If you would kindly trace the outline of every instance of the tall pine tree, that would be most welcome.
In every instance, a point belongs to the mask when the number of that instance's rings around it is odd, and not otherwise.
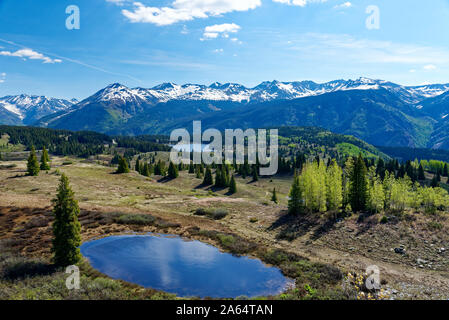
[[[30,154],[28,158],[27,165],[27,174],[30,176],[38,176],[40,169],[39,163],[38,163],[34,146],[32,146],[31,149]]]
[[[351,182],[350,186],[350,190],[349,194],[351,207],[354,213],[355,212],[366,210],[368,197],[367,186],[367,169],[363,158],[361,153],[354,164],[353,170],[350,177]]]
[[[174,165],[174,163],[170,161],[169,167],[168,170],[168,177],[171,179],[175,179],[179,176],[178,167]]]
[[[253,166],[253,170],[252,174],[253,182],[255,182],[259,181],[258,170],[257,171],[257,166]]]
[[[424,169],[422,165],[422,164],[419,165],[418,174],[418,180],[426,180]]]
[[[213,185],[214,181],[213,182],[212,172],[209,166],[207,166],[206,169],[204,178],[203,183],[203,185],[208,186]]]
[[[303,213],[302,197],[302,193],[299,176],[298,176],[296,172],[295,173],[295,174],[292,186],[290,191],[288,203],[288,213],[292,215],[298,215]]]
[[[229,188],[229,193],[231,194],[235,194],[237,191],[236,181],[235,180],[234,175],[232,175],[231,178]]]
[[[43,148],[42,156],[41,154],[41,159],[40,170],[46,171],[50,170],[50,166],[49,163],[50,159],[48,153],[48,152],[45,146]]]
[[[53,202],[54,207],[53,211],[55,218],[53,224],[53,236],[54,234],[52,251],[54,255],[54,261],[56,265],[65,266],[76,264],[81,258],[79,247],[81,243],[80,230],[81,232],[81,226],[78,220],[78,216],[80,211],[78,204],[74,197],[74,193],[71,189],[68,178],[63,174],[61,177],[57,195]]]

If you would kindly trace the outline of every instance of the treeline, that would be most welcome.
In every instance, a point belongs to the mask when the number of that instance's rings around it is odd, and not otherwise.
[[[374,155],[379,157],[388,158],[387,156],[382,153],[376,148],[360,139],[351,136],[333,133],[322,128],[314,127],[282,127],[278,129],[280,143],[281,145],[293,147],[294,144],[296,148],[290,148],[293,149],[298,149],[307,154],[315,154],[322,152],[326,153],[333,158],[345,157],[347,155],[341,154],[336,150],[337,145],[344,144],[344,143],[353,145]]]
[[[381,159],[375,165],[360,156],[357,158],[349,157],[342,168],[336,161],[331,161],[328,165],[319,159],[305,163],[302,169],[297,171],[292,185],[288,207],[291,214],[323,213],[328,211],[341,212],[370,212],[375,213],[387,211],[402,212],[409,209],[434,213],[438,210],[445,210],[449,208],[449,196],[447,191],[437,186],[428,187],[418,181],[414,181],[405,173],[400,172],[401,168],[397,169],[395,161],[385,164]]]
[[[108,136],[100,133],[82,131],[80,132],[74,132],[66,130],[59,130],[43,128],[29,127],[0,126],[0,135],[7,134],[9,137],[9,143],[14,145],[21,144],[25,146],[26,150],[30,151],[32,146],[41,151],[44,147],[48,148],[49,153],[62,156],[73,155],[81,157],[89,157],[89,156],[103,153],[105,149],[104,145],[112,143],[112,139]]]
[[[169,137],[160,135],[146,135],[142,136],[131,137],[121,136],[113,137],[114,141],[116,142],[118,147],[123,148],[133,149],[140,153],[146,153],[156,151],[170,151],[171,147],[168,146],[169,142]]]
[[[449,150],[430,149],[418,148],[396,147],[376,147],[380,150],[388,155],[393,158],[399,159],[403,161],[411,160],[412,162],[414,159],[425,160],[429,160],[433,159],[442,161],[449,162]]]
[[[16,145],[20,144],[25,146],[26,150],[29,151],[33,145],[38,150],[42,150],[45,146],[50,154],[65,156],[72,155],[85,158],[95,155],[105,153],[107,147],[114,146],[125,149],[125,157],[128,159],[139,153],[144,153],[156,151],[170,151],[170,147],[168,146],[169,138],[165,136],[154,136],[124,137],[113,137],[103,134],[94,132],[82,131],[76,132],[65,130],[31,127],[5,126],[0,126],[0,136],[6,133],[9,137],[9,144]]]

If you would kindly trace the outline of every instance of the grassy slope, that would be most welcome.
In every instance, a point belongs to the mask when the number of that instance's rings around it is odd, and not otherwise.
[[[356,216],[341,224],[329,226],[325,215],[311,225],[306,221],[285,221],[285,212],[291,177],[280,177],[272,179],[263,179],[253,184],[249,179],[237,178],[237,195],[226,196],[227,191],[200,187],[201,180],[183,171],[179,178],[172,181],[160,180],[159,176],[149,179],[132,172],[125,175],[113,175],[114,169],[92,162],[72,159],[73,165],[62,166],[65,158],[53,158],[53,167],[67,174],[83,210],[94,210],[102,212],[146,213],[181,224],[181,228],[166,231],[206,241],[228,249],[214,234],[194,230],[200,230],[235,234],[264,248],[285,250],[308,258],[313,262],[331,264],[339,267],[344,271],[363,271],[366,265],[378,264],[390,285],[398,290],[411,291],[401,287],[401,283],[412,283],[414,292],[432,291],[433,297],[441,297],[445,289],[447,295],[448,280],[443,275],[447,267],[444,258],[429,250],[424,241],[432,235],[435,247],[443,247],[447,240],[447,220],[443,217],[428,217],[411,215],[411,219],[392,220],[391,224],[379,225],[380,215],[368,223],[358,222]],[[38,177],[24,177],[25,161],[16,162],[17,167],[0,171],[1,207],[42,208],[50,206],[59,178],[54,169],[48,174],[43,173]],[[265,259],[281,266],[285,272],[315,286],[320,286],[311,279],[328,274],[319,267],[308,262],[299,262],[277,257]],[[134,230],[124,226],[87,224],[83,226],[83,241],[95,236]],[[218,221],[192,215],[197,208],[224,208],[230,213],[225,219]],[[18,234],[13,232],[34,215],[23,217],[19,214],[6,236],[11,238]],[[426,266],[425,270],[415,269],[417,257],[438,262],[436,270]],[[391,252],[390,248],[403,243],[410,249],[410,255],[403,257]],[[270,202],[270,190],[277,188],[280,205]],[[327,292],[335,285],[326,285],[319,293],[330,298],[335,293]],[[32,245],[28,245],[20,252],[27,255],[33,254]],[[26,285],[16,292],[23,298],[30,287]],[[32,231],[34,236],[44,237],[43,228]],[[49,248],[44,249],[38,256],[48,256]],[[255,256],[264,257],[266,253],[254,251]],[[291,293],[285,297],[297,297],[300,293]],[[167,157],[165,153],[158,153],[158,157]],[[286,234],[292,241],[284,240]],[[3,282],[4,289],[10,282]],[[158,231],[150,228],[141,230]],[[439,226],[443,229],[429,229]],[[89,280],[94,281],[95,275]],[[19,287],[25,284],[17,283]]]

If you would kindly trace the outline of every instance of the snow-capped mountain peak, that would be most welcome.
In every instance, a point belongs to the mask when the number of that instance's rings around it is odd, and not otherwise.
[[[160,84],[151,88],[130,88],[119,83],[109,85],[83,101],[58,99],[41,96],[19,95],[0,98],[0,109],[16,118],[24,124],[31,124],[42,117],[61,111],[80,109],[93,103],[112,104],[118,107],[125,106],[126,113],[133,114],[144,107],[172,101],[223,101],[241,103],[257,103],[282,99],[288,100],[321,95],[333,92],[355,90],[375,90],[384,89],[396,95],[404,102],[418,106],[426,99],[441,95],[449,91],[449,84],[440,84],[416,86],[403,86],[387,81],[361,77],[354,80],[338,80],[322,83],[318,83],[311,81],[303,81],[283,82],[276,80],[263,82],[252,88],[236,83],[225,83],[215,82],[210,85],[188,84],[180,85],[170,82]]]
[[[65,100],[63,99],[51,98],[44,96],[31,95],[21,94],[22,95],[10,96],[0,98],[0,107],[10,112],[19,118],[25,124],[30,124],[42,117],[50,114],[69,109],[71,107],[77,102],[76,100],[72,101]]]
[[[94,95],[98,101],[120,101],[125,102],[146,101],[152,104],[163,103],[174,100],[181,100],[196,101],[201,100],[243,102],[262,102],[283,99],[294,99],[325,94],[338,91],[359,90],[377,90],[382,88],[399,95],[406,103],[417,103],[421,100],[441,94],[449,90],[449,85],[436,85],[413,87],[402,86],[386,81],[361,77],[354,80],[336,80],[320,84],[310,81],[281,82],[277,80],[263,82],[253,88],[249,88],[237,83],[225,83],[215,82],[208,86],[195,84],[188,84],[180,85],[170,82],[160,84],[149,89],[141,88],[130,89],[118,83],[112,84]]]

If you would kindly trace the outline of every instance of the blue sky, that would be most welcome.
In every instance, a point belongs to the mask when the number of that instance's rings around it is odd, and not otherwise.
[[[150,87],[163,82],[210,84],[214,82],[237,82],[252,87],[263,81],[276,79],[281,81],[310,80],[321,82],[337,79],[357,78],[361,76],[388,80],[407,85],[449,82],[449,0],[417,0],[167,0],[162,1],[142,0],[138,2],[130,0],[0,0],[0,96],[24,93],[66,98],[84,98],[111,83],[118,82],[131,87]],[[66,29],[66,7],[74,4],[80,9],[80,30]],[[367,6],[377,5],[380,15],[379,29],[366,28]]]

